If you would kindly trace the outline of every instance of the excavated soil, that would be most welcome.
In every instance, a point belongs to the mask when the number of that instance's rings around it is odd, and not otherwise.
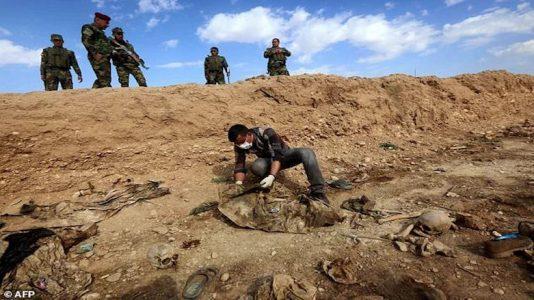
[[[50,204],[69,199],[90,182],[97,190],[108,191],[117,180],[159,180],[172,191],[170,195],[137,204],[100,223],[94,251],[86,255],[68,254],[68,260],[91,272],[94,278],[90,291],[112,299],[177,299],[189,275],[200,267],[214,266],[231,277],[227,282],[216,280],[202,299],[237,299],[258,277],[281,273],[306,279],[319,288],[318,299],[353,299],[360,296],[377,295],[390,299],[409,298],[408,288],[398,278],[404,275],[440,289],[452,299],[528,299],[534,296],[534,284],[523,256],[491,260],[483,255],[482,243],[491,238],[491,231],[507,232],[516,230],[518,221],[534,219],[534,77],[498,71],[444,78],[395,75],[375,79],[314,75],[271,78],[259,77],[224,86],[181,85],[158,88],[83,90],[0,95],[0,211],[12,202],[33,200],[39,204]],[[231,175],[233,166],[233,147],[226,139],[226,130],[234,123],[272,126],[294,147],[305,146],[315,149],[326,178],[337,177],[353,180],[355,187],[351,191],[328,190],[328,196],[336,207],[351,196],[365,195],[378,202],[378,208],[408,212],[431,208],[475,214],[484,220],[487,230],[458,229],[438,238],[458,251],[458,258],[435,256],[424,258],[396,250],[390,242],[368,239],[356,244],[341,233],[349,231],[361,236],[374,237],[396,232],[404,222],[398,221],[380,225],[370,218],[358,220],[364,226],[352,229],[345,223],[314,230],[307,234],[272,233],[236,228],[212,212],[190,217],[189,211],[205,201],[217,201],[218,184],[211,179]],[[352,285],[335,284],[317,266],[323,260],[332,260],[349,256],[357,265],[358,284]],[[167,242],[175,248],[179,256],[176,269],[154,269],[146,259],[147,249],[156,242]],[[306,180],[302,167],[284,172],[276,182],[298,193],[306,190]],[[182,249],[182,242],[200,240],[197,247]],[[399,147],[390,151],[379,146],[387,141]],[[121,273],[118,282],[109,282],[106,275]],[[451,191],[458,197],[446,197]]]

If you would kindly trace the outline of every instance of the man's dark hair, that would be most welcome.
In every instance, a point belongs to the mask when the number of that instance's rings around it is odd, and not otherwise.
[[[210,51],[213,50],[217,50],[215,51],[219,52],[219,49],[216,47],[211,47]]]
[[[276,41],[275,40],[279,42],[280,42],[279,38],[273,38],[272,41]]]
[[[228,140],[231,142],[235,142],[238,136],[240,135],[244,135],[248,133],[248,129],[245,125],[239,124],[234,124],[236,125],[231,126],[229,130],[228,131]]]

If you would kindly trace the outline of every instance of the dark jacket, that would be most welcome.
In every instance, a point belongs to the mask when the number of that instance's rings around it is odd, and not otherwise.
[[[256,127],[249,130],[254,136],[253,144],[251,148],[247,150],[234,146],[235,156],[235,164],[234,173],[241,172],[246,172],[246,155],[250,153],[254,154],[258,157],[263,158],[269,158],[273,161],[278,161],[282,159],[284,155],[284,150],[290,149],[279,135],[272,128],[266,127]]]

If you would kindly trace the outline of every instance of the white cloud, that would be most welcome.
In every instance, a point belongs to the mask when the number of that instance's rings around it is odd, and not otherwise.
[[[421,15],[424,16],[428,16],[429,13],[428,10],[424,9],[422,10],[421,11]]]
[[[213,42],[267,43],[274,37],[280,37],[295,54],[302,63],[310,62],[313,55],[326,50],[333,45],[340,42],[349,42],[355,46],[365,48],[372,51],[374,55],[360,59],[360,62],[372,63],[394,58],[406,52],[422,52],[430,45],[438,33],[432,26],[423,23],[414,19],[412,15],[406,15],[390,20],[386,19],[385,14],[352,16],[346,13],[327,18],[317,14],[313,15],[302,8],[289,12],[276,11],[263,7],[257,7],[247,11],[235,14],[218,14],[213,17],[203,26],[197,29],[197,33],[201,39]]]
[[[5,28],[1,27],[0,28],[0,36],[7,36],[11,35],[11,32]]]
[[[476,41],[489,41],[494,37],[500,34],[509,33],[530,33],[534,32],[534,10],[522,10],[514,11],[504,8],[499,8],[483,14],[468,18],[458,23],[444,25],[443,30],[443,36],[445,41],[450,43],[458,41],[463,39],[467,39],[466,43],[481,44]]]
[[[166,48],[173,48],[177,47],[179,41],[177,40],[179,39],[173,39],[165,41],[164,40],[163,44],[165,47]]]
[[[384,5],[387,10],[393,9],[395,7],[395,3],[391,2],[386,2],[385,5]]]
[[[95,4],[97,8],[101,8],[104,7],[105,3],[105,0],[91,0],[91,2],[95,3]]]
[[[445,3],[447,7],[453,6],[460,3],[464,2],[466,0],[445,0]]]
[[[530,3],[526,2],[522,2],[517,5],[517,10],[522,11],[522,10],[526,10],[530,8]]]
[[[19,64],[26,65],[30,67],[39,66],[40,64],[40,59],[41,49],[30,49],[16,44],[10,40],[0,39],[0,66],[11,64]]]
[[[165,11],[179,10],[184,7],[180,4],[179,4],[177,0],[139,0],[138,5],[139,12],[144,13],[157,13]]]
[[[284,30],[284,25],[286,21],[281,17],[277,17],[271,9],[260,6],[245,12],[234,14],[229,14],[219,13],[212,17],[207,24],[197,29],[197,34],[204,40],[222,42],[228,41],[250,43],[265,42],[265,41],[281,34]]]
[[[505,56],[513,57],[520,56],[534,56],[534,39],[533,39],[526,41],[513,44],[503,49],[496,49],[490,50],[490,54],[491,53],[496,56],[500,57]]]
[[[147,23],[146,22],[147,30],[150,30],[162,23],[168,22],[170,18],[169,16],[165,16],[164,18],[155,17],[151,17]]]
[[[161,65],[159,65],[156,67],[163,68],[168,68],[173,69],[173,68],[192,67],[198,67],[203,65],[203,62],[201,61],[193,61],[189,62],[173,62]]]

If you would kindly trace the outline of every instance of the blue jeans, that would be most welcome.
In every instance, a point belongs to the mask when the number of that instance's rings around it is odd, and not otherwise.
[[[281,169],[287,169],[298,165],[302,163],[304,167],[310,187],[310,191],[313,193],[324,193],[325,183],[315,154],[313,150],[308,148],[293,148],[291,149],[282,150]],[[251,169],[252,173],[261,178],[265,177],[269,174],[271,165],[271,158],[258,158],[253,162]]]

